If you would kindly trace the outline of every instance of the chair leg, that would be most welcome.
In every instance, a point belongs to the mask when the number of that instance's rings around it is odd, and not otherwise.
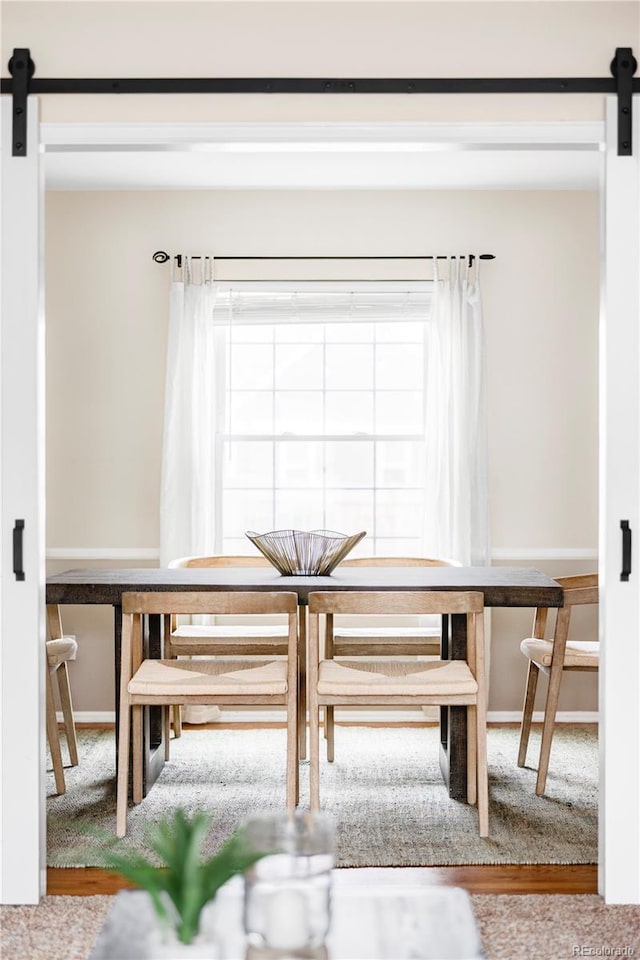
[[[299,605],[298,610],[298,704],[298,752],[299,760],[307,759],[307,698],[308,692],[307,669],[307,607]]]
[[[299,722],[297,718],[296,719],[295,757],[295,775],[294,779],[295,787],[295,800],[294,807],[298,806],[300,802],[300,757],[299,753],[298,724]]]
[[[327,751],[327,758],[328,762],[333,762],[335,753],[335,733],[334,710],[334,706],[325,706],[325,732]]]
[[[170,709],[172,710],[173,722],[174,736],[176,739],[182,737],[182,722],[181,705],[177,704]]]
[[[471,704],[467,709],[467,801],[469,805],[475,805],[477,801],[477,734],[476,707]]]
[[[131,707],[124,709],[120,708],[119,725],[117,793],[116,833],[118,837],[125,837],[127,830],[128,787],[129,783],[129,759],[130,737]]]
[[[143,722],[143,707],[135,704],[132,708],[132,739],[133,747],[132,751],[133,757],[133,786],[132,797],[134,804],[138,804],[142,802],[143,796],[143,740],[142,736]]]
[[[57,794],[64,794],[66,790],[59,735],[53,693],[53,687],[50,670],[46,668],[46,722],[47,734],[52,760]]]
[[[334,619],[333,614],[327,614],[325,618],[324,653],[325,659],[333,659],[334,655]],[[334,710],[333,706],[325,706],[324,711],[324,716],[323,735],[325,740],[329,740],[333,722],[333,714]],[[334,751],[333,746],[330,752],[327,746],[327,753],[328,759],[333,763],[334,755]]]
[[[522,715],[519,748],[517,763],[518,767],[524,767],[526,760],[526,755],[530,733],[534,705],[539,671],[537,666],[531,659],[529,661]]]
[[[170,739],[171,719],[171,715],[174,708],[173,706],[164,706],[162,709],[162,720],[163,732],[165,761],[170,761]]]
[[[488,793],[487,741],[486,714],[486,706],[484,702],[478,702],[475,711],[477,750],[477,800],[479,824],[479,835],[484,838],[489,836]]]
[[[67,743],[71,764],[74,766],[79,764],[75,724],[72,704],[68,669],[65,661],[57,669],[58,686],[61,706],[63,714]]]
[[[297,696],[295,703],[292,697],[287,706],[287,741],[286,756],[287,760],[286,769],[286,804],[288,812],[293,812],[298,804],[299,796],[299,727],[297,715]]]
[[[306,759],[307,749],[307,744],[306,715],[307,711],[303,696],[299,686],[298,692],[297,749],[297,753],[300,761]],[[302,718],[304,715],[304,721]]]
[[[550,672],[548,685],[538,770],[535,793],[540,796],[544,795],[545,789],[556,714],[562,677],[562,665],[553,664]]]
[[[319,784],[319,709],[316,697],[311,690],[310,701],[310,781],[310,808],[312,811],[320,809]]]
[[[303,760],[307,758],[307,681],[305,672],[301,672],[299,679],[298,721],[298,754],[300,759]]]

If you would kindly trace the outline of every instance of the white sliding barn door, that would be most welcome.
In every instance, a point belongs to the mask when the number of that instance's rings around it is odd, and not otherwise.
[[[1,499],[0,660],[0,903],[37,903],[44,890],[45,842],[43,690],[44,686],[44,326],[41,274],[43,268],[42,229],[43,198],[39,141],[38,102],[29,97],[28,105],[27,157],[12,157],[12,101],[2,96],[1,184],[2,190],[0,254],[2,283],[0,325],[0,495]]]
[[[640,551],[640,320],[640,96],[633,97],[633,156],[617,156],[617,98],[607,98],[606,151],[604,191],[604,266],[600,353],[600,558],[601,587],[600,631],[603,648],[600,675],[601,724],[600,729],[601,776],[600,811],[599,890],[608,903],[640,903]],[[631,570],[627,580],[623,573],[623,532],[620,521],[628,521],[632,537]]]

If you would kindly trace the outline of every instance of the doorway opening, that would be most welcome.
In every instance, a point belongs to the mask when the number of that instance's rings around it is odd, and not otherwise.
[[[419,126],[212,128],[193,133],[172,127],[147,139],[135,128],[95,129],[44,127],[47,184],[49,445],[47,561],[51,573],[76,565],[157,565],[158,559],[157,499],[162,423],[169,267],[152,262],[154,250],[215,255],[217,250],[274,256],[248,276],[246,263],[224,264],[218,279],[272,279],[283,268],[276,255],[298,251],[312,260],[324,253],[408,254],[493,250],[498,260],[482,269],[487,336],[494,564],[538,566],[552,576],[595,571],[598,561],[597,335],[599,303],[599,197],[604,129],[600,124],[508,128]],[[110,609],[75,608],[64,627],[82,638],[86,655],[76,664],[78,718],[95,721],[112,719],[113,691],[107,679],[112,673]],[[493,614],[491,715],[496,722],[513,722],[519,715],[525,665],[517,647],[530,628],[530,611],[500,611]],[[565,718],[596,721],[597,689],[567,684]],[[76,465],[71,481],[64,465]]]

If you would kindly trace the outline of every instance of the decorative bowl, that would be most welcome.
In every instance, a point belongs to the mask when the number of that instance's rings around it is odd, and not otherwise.
[[[282,575],[328,576],[366,534],[365,530],[350,536],[332,531],[319,530],[303,531],[286,529],[260,534],[247,530],[246,535]]]

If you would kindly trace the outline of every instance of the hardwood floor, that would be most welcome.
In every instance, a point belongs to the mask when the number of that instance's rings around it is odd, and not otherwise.
[[[398,868],[379,870],[378,877],[386,882],[406,882],[408,873],[429,885],[461,887],[474,894],[597,894],[597,865],[551,865],[516,865],[475,865],[444,867]],[[132,885],[121,877],[103,869],[92,868],[47,868],[47,894],[52,895],[74,895],[81,896],[113,894]],[[237,729],[245,724],[231,723],[224,724],[217,723],[215,729]],[[274,728],[283,726],[279,723],[260,723],[255,726]],[[394,726],[393,722],[367,723],[368,726]],[[414,724],[397,724],[401,726],[427,726],[431,724],[418,722]],[[369,875],[375,881],[377,871],[372,867]],[[340,874],[350,874],[349,868],[345,868]]]
[[[420,876],[420,882],[441,886],[452,886],[461,887],[473,894],[597,894],[597,865],[491,865],[481,866],[406,868],[385,869],[385,883],[396,874],[398,882],[406,882],[408,872]],[[114,894],[130,885],[119,876],[98,868],[48,868],[47,873],[47,893],[51,895],[72,895],[85,896],[101,894]],[[340,873],[351,872],[347,868]]]

